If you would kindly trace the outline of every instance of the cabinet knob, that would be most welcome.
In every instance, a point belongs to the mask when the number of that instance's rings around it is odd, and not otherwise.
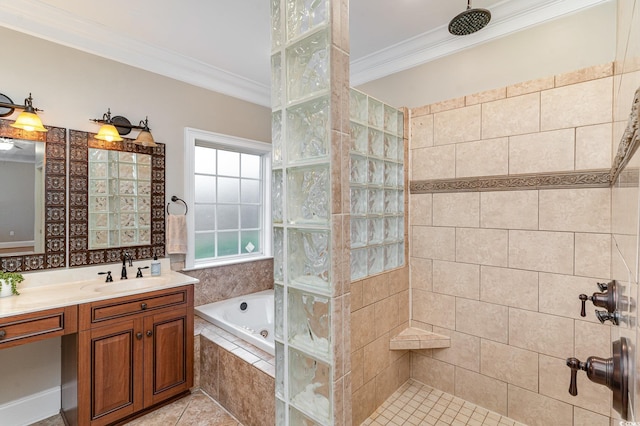
[[[147,337],[151,337],[153,334],[154,333],[150,330],[149,329],[146,333]]]
[[[0,339],[3,339],[6,335],[6,331],[4,330],[0,330]]]
[[[147,304],[145,303],[141,303],[141,305],[140,305],[142,310],[146,310],[147,308]]]
[[[142,339],[143,335],[141,332],[137,332],[139,333],[136,333],[136,337],[138,340]]]

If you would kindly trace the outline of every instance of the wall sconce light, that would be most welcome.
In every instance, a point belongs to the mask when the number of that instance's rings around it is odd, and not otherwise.
[[[27,131],[47,132],[36,112],[41,110],[33,107],[32,103],[33,99],[30,93],[28,98],[25,99],[24,105],[14,104],[12,100],[8,97],[6,95],[0,94],[0,117],[9,116],[17,109],[22,109],[23,111],[19,115],[14,123],[9,126]]]
[[[102,119],[93,119],[91,120],[102,125],[98,133],[95,137],[97,139],[109,141],[123,141],[121,135],[128,135],[132,129],[142,130],[134,142],[135,143],[144,146],[157,146],[150,132],[148,125],[148,117],[144,121],[140,120],[139,125],[132,125],[128,119],[122,116],[117,116],[111,117],[110,109],[108,109],[108,113],[104,114]]]

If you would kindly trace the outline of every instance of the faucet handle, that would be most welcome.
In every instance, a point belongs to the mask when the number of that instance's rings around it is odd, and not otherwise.
[[[617,325],[619,325],[620,319],[620,315],[618,311],[614,311],[613,313],[606,311],[595,310],[596,317],[597,317],[600,322],[604,324],[605,321],[610,320],[611,320],[612,324]]]
[[[143,278],[142,269],[148,269],[149,267],[150,266],[146,266],[144,267],[140,267],[136,268],[138,269],[136,276],[136,278]]]
[[[608,289],[609,283],[604,283],[598,282],[597,285],[600,291],[603,292],[607,291]]]
[[[570,380],[569,393],[573,396],[577,396],[578,393],[577,388],[577,372],[582,369],[587,367],[575,357],[571,357],[566,359],[566,364],[571,370],[571,376]]]
[[[590,298],[585,294],[581,294],[580,293],[579,298],[581,301],[581,309],[580,316],[582,317],[586,317],[586,301]]]
[[[105,282],[110,283],[108,282],[113,282],[113,277],[111,275],[111,271],[107,271],[105,272],[98,272],[98,275],[107,275]]]

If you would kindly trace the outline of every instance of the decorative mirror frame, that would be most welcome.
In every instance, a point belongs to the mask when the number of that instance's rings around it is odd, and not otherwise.
[[[126,250],[131,253],[134,260],[150,258],[156,253],[159,257],[165,257],[165,212],[164,208],[165,192],[165,145],[160,143],[155,147],[146,147],[134,143],[132,139],[126,139],[121,142],[110,142],[94,139],[95,134],[76,130],[69,130],[70,154],[69,169],[69,266],[74,267],[122,261],[122,252]],[[89,148],[112,150],[151,155],[151,184],[152,188],[151,199],[151,244],[145,245],[107,248],[89,250],[89,226],[88,199],[89,163],[88,156]]]
[[[45,212],[45,221],[44,252],[17,256],[1,256],[0,268],[10,272],[21,272],[66,267],[66,201],[67,197],[66,186],[66,128],[47,126],[48,132],[44,133],[36,132],[29,132],[11,127],[13,120],[0,119],[0,136],[9,138],[36,141],[45,143],[45,181],[44,186]]]

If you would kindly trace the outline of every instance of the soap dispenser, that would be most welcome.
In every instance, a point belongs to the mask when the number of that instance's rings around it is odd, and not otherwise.
[[[153,260],[151,263],[151,276],[160,276],[161,274],[161,264],[157,257],[157,255],[154,251],[154,255]]]

